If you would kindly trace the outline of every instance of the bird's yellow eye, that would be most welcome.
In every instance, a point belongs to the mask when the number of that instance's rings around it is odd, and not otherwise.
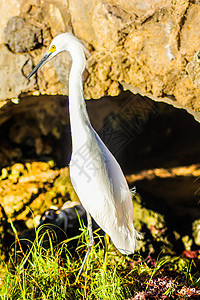
[[[56,46],[54,45],[52,45],[49,50],[49,52],[55,52],[56,50]]]

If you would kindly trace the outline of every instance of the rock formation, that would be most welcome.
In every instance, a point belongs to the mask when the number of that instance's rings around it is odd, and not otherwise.
[[[136,0],[129,2],[122,0],[90,0],[86,1],[74,0],[65,1],[61,0],[50,1],[28,0],[15,0],[0,3],[1,8],[0,51],[1,84],[0,95],[1,105],[4,105],[6,99],[15,99],[24,95],[35,94],[68,94],[66,68],[70,66],[70,59],[65,55],[59,56],[56,60],[47,66],[28,82],[25,77],[33,67],[45,53],[52,37],[62,32],[68,31],[72,32],[83,41],[90,53],[85,84],[85,98],[99,98],[106,95],[114,96],[119,94],[122,87],[129,89],[134,93],[140,93],[156,100],[168,102],[176,106],[185,108],[199,120],[200,116],[199,109],[200,85],[199,75],[200,69],[200,60],[199,56],[200,44],[199,34],[200,24],[200,5],[197,1],[167,0],[150,0],[140,1]]]

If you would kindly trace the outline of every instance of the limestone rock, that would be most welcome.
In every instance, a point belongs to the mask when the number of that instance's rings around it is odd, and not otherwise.
[[[198,219],[199,220],[195,220],[193,223],[193,235],[195,243],[199,246],[200,244],[200,220]]]
[[[97,0],[86,0],[82,1],[78,0],[69,0],[69,11],[71,16],[71,20],[74,31],[77,37],[83,39],[89,43],[93,44],[95,42],[96,38],[95,32],[92,23],[93,11],[99,1]]]
[[[9,0],[7,10],[5,4],[1,4],[3,9],[10,12],[7,17],[2,18],[3,29],[6,33],[5,39],[1,37],[2,33],[0,32],[1,43],[6,42],[11,50],[16,52],[14,61],[16,69],[20,69],[26,76],[31,67],[27,65],[23,70],[23,65],[17,66],[18,62],[21,58],[21,52],[31,55],[30,61],[35,65],[45,54],[52,37],[64,31],[74,32],[85,44],[91,52],[88,62],[88,75],[85,85],[85,98],[99,98],[106,95],[114,96],[120,93],[120,86],[129,86],[131,90],[137,89],[140,93],[159,101],[171,102],[175,106],[185,108],[200,121],[200,114],[199,102],[200,92],[198,52],[200,48],[199,32],[200,24],[200,4],[196,1],[149,0],[141,1],[136,0],[129,2],[122,0],[91,0],[87,1],[71,0],[67,3],[63,0],[48,1],[26,0],[19,1]],[[68,81],[65,75],[65,67],[69,70],[70,64],[67,60],[63,66],[62,60],[48,65],[35,76],[25,88],[24,81],[19,81],[24,75],[19,75],[18,89],[8,84],[10,88],[5,87],[10,80],[14,83],[15,71],[4,73],[4,79],[2,87],[4,91],[0,96],[1,101],[12,98],[18,98],[20,94],[68,94]],[[8,60],[6,51],[0,51],[0,61]],[[16,12],[12,8],[12,4]]]
[[[116,5],[122,7],[125,11],[130,13],[135,14],[138,16],[141,16],[150,11],[153,10],[160,5],[166,4],[166,3],[170,1],[164,0],[143,0],[145,1],[135,0],[130,1],[122,0],[106,0],[106,2],[116,6]]]
[[[27,24],[25,20],[26,19],[24,19],[20,17],[14,17],[9,20],[5,29],[5,41],[6,43],[13,52],[27,52],[33,50],[42,46],[42,32],[41,28],[38,28],[32,25]]]
[[[0,31],[0,44],[5,42],[5,35],[4,30],[8,23],[9,19],[20,14],[20,0],[13,0],[9,1],[3,0],[1,2],[0,0],[0,5],[1,19],[0,24],[1,22]]]
[[[172,237],[172,231],[169,235],[169,233],[164,215],[156,212],[150,209],[145,208],[140,195],[136,194],[134,198],[133,204],[134,214],[134,225],[136,229],[140,232],[145,232],[145,238],[138,241],[138,248],[140,249],[141,253],[146,251],[150,253],[154,253],[156,248],[161,247],[160,250],[164,253],[173,254],[173,245],[170,240]]]
[[[33,212],[35,217],[43,213],[48,208],[53,205],[58,205],[60,208],[67,200],[71,200],[77,203],[78,199],[71,184],[69,174],[68,168],[57,170],[53,170],[54,162],[52,161],[47,162],[37,162],[22,164],[17,164],[7,168],[7,176],[0,176],[1,205],[5,208],[6,215],[14,220],[18,220],[22,219],[30,223],[30,219],[29,222],[28,217],[31,211]],[[32,226],[34,221],[32,220]]]
[[[9,51],[7,47],[2,44],[0,46],[0,83],[1,81],[0,90],[0,99],[9,99],[16,98],[23,92],[28,92],[30,86],[29,86],[24,73],[24,69],[29,68],[27,69],[31,69],[33,66],[31,57],[28,53],[15,55],[10,51]],[[35,80],[33,80],[33,85],[36,89],[35,82]]]
[[[93,11],[92,25],[94,29],[97,42],[93,43],[95,47],[100,50],[104,49],[108,52],[114,50],[123,38],[123,29],[132,23],[135,18],[130,14],[126,12],[120,7],[110,5],[99,1],[95,7]],[[100,27],[99,24],[103,24]]]
[[[187,71],[192,82],[195,88],[200,88],[200,51],[198,51],[194,56],[192,61],[189,62],[186,67],[186,71]]]

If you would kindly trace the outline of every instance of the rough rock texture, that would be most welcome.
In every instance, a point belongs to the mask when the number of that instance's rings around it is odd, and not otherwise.
[[[68,200],[72,200],[76,203],[79,203],[78,199],[73,189],[69,179],[69,173],[68,168],[58,170],[54,170],[54,164],[52,160],[47,163],[45,162],[36,162],[23,164],[19,163],[7,168],[3,168],[0,180],[0,192],[1,204],[4,208],[6,213],[13,221],[24,220],[27,226],[33,226],[34,221],[34,217],[38,218],[43,212],[53,205],[60,207]]]
[[[17,53],[18,52],[26,52],[39,48],[42,44],[42,31],[41,29],[34,26],[35,25],[30,25],[26,23],[25,19],[24,19],[20,17],[14,17],[9,20],[5,29],[5,41],[10,50]]]
[[[5,45],[1,44],[0,47],[0,79],[1,83],[0,88],[0,98],[3,99],[14,99],[18,97],[21,93],[23,89],[24,92],[28,92],[29,89],[27,85],[27,81],[24,75],[24,72],[26,68],[32,68],[33,66],[30,55],[28,53],[15,55],[10,51],[8,49]],[[33,81],[33,86],[35,86],[35,78]]]
[[[6,99],[13,99],[25,94],[68,94],[66,86],[68,82],[65,69],[70,67],[69,58],[65,55],[47,66],[27,83],[25,77],[45,53],[52,37],[62,32],[68,31],[73,32],[84,42],[91,54],[88,60],[88,75],[85,85],[85,98],[99,98],[105,95],[113,96],[120,93],[121,86],[151,97],[155,100],[168,102],[176,106],[185,108],[200,121],[199,103],[200,95],[199,70],[199,59],[200,41],[199,37],[200,21],[200,5],[198,1],[184,0],[157,0],[133,1],[129,2],[122,0],[67,0],[44,1],[34,0],[10,0],[1,2],[0,6],[2,16],[1,20],[0,39],[1,46],[0,61],[6,61],[6,65],[0,63],[0,68],[3,80],[0,97],[2,101]],[[64,66],[60,65],[64,60]],[[4,45],[7,44],[8,51]]]

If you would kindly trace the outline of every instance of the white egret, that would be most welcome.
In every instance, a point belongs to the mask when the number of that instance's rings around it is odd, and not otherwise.
[[[122,171],[118,163],[92,127],[87,112],[83,92],[82,74],[86,66],[85,49],[82,43],[73,35],[69,33],[64,33],[55,37],[51,43],[48,52],[32,71],[27,78],[28,79],[43,65],[58,54],[64,51],[68,51],[71,55],[72,59],[72,64],[69,79],[69,108],[72,142],[72,153],[69,167],[72,184],[82,204],[87,211],[89,232],[89,247],[78,275],[81,274],[90,251],[93,244],[93,239],[91,215],[96,222],[110,237],[116,248],[123,254],[130,254],[135,252],[136,241],[139,236],[133,225],[133,207],[131,193]]]

